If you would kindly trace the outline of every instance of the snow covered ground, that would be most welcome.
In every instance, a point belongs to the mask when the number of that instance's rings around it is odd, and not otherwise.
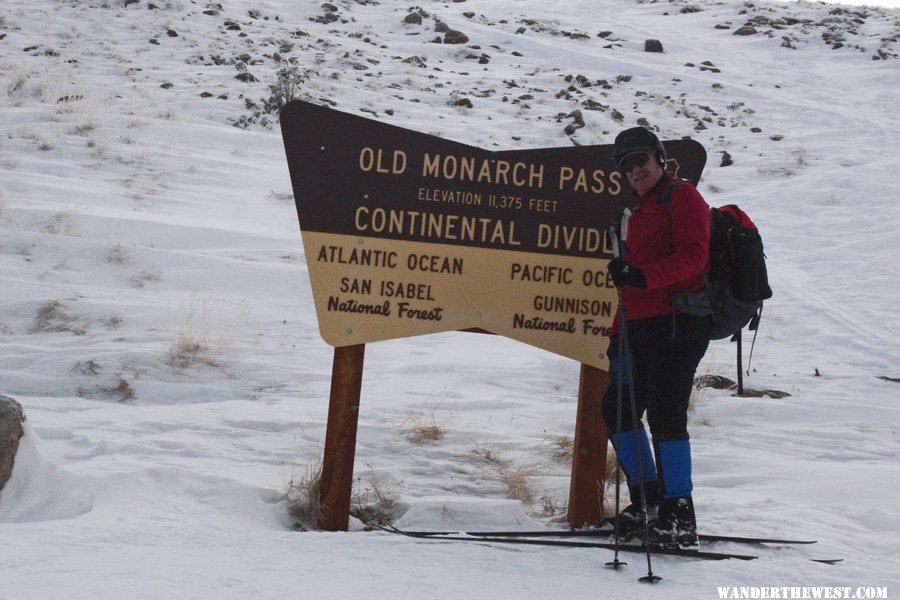
[[[339,0],[329,12],[320,2],[156,2],[3,0],[0,17],[0,392],[22,402],[29,417],[12,478],[0,495],[0,598],[457,598],[718,598],[717,586],[879,586],[900,594],[898,399],[900,395],[900,282],[900,173],[900,9],[812,3],[492,0],[420,3],[422,24],[403,22],[411,7],[405,3]],[[775,296],[768,304],[745,386],[789,392],[787,397],[738,398],[723,390],[702,389],[691,413],[698,520],[706,532],[818,539],[819,544],[800,548],[752,548],[759,561],[703,563],[657,557],[653,569],[665,580],[650,590],[635,580],[647,570],[638,556],[620,573],[605,569],[609,551],[426,542],[369,532],[355,519],[349,533],[295,532],[286,490],[321,459],[333,351],[319,337],[280,132],[262,126],[255,110],[290,60],[306,75],[305,99],[490,150],[612,143],[616,132],[645,118],[667,140],[689,135],[704,144],[710,157],[700,188],[711,205],[739,202],[763,230]],[[358,504],[390,509],[402,527],[461,529],[535,528],[556,522],[565,514],[579,367],[575,362],[498,337],[453,333],[368,345],[356,462]],[[733,347],[726,341],[713,344],[700,373],[733,377]],[[438,21],[469,36],[466,45],[433,44]],[[586,127],[564,133],[574,109],[581,109]],[[422,425],[442,430],[438,440],[415,440]],[[660,39],[664,54],[644,53],[647,38]],[[807,558],[845,558],[833,567]],[[749,21],[757,33],[734,35]],[[472,109],[450,105],[468,97]]]

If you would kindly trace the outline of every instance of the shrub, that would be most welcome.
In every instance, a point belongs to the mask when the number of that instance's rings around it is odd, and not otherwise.
[[[232,122],[234,126],[246,129],[255,124],[270,130],[277,121],[277,117],[283,107],[291,101],[299,99],[309,100],[309,95],[302,92],[304,85],[308,81],[311,71],[310,69],[301,69],[295,65],[290,65],[277,70],[275,82],[269,85],[270,94],[268,98],[260,99],[258,103],[246,98],[246,108],[253,112],[249,115],[244,115]]]

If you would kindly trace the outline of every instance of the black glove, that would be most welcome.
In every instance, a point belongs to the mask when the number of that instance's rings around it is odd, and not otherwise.
[[[619,340],[618,336],[612,336],[609,338],[609,342],[606,353],[609,358],[617,357],[619,352]]]
[[[621,259],[617,258],[609,262],[608,271],[611,276],[616,287],[621,287],[627,285],[643,289],[646,289],[647,283],[644,274],[640,269]]]

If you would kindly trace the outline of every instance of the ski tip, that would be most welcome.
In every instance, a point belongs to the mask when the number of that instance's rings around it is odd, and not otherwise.
[[[838,563],[843,562],[844,559],[809,559],[813,562],[817,562],[819,563],[832,565]]]

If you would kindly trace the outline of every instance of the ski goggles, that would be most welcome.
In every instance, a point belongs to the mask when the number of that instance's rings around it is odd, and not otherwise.
[[[650,159],[653,155],[653,153],[641,153],[639,154],[633,153],[626,156],[618,165],[618,167],[621,172],[626,174],[632,171],[633,168],[638,167],[643,167]]]

